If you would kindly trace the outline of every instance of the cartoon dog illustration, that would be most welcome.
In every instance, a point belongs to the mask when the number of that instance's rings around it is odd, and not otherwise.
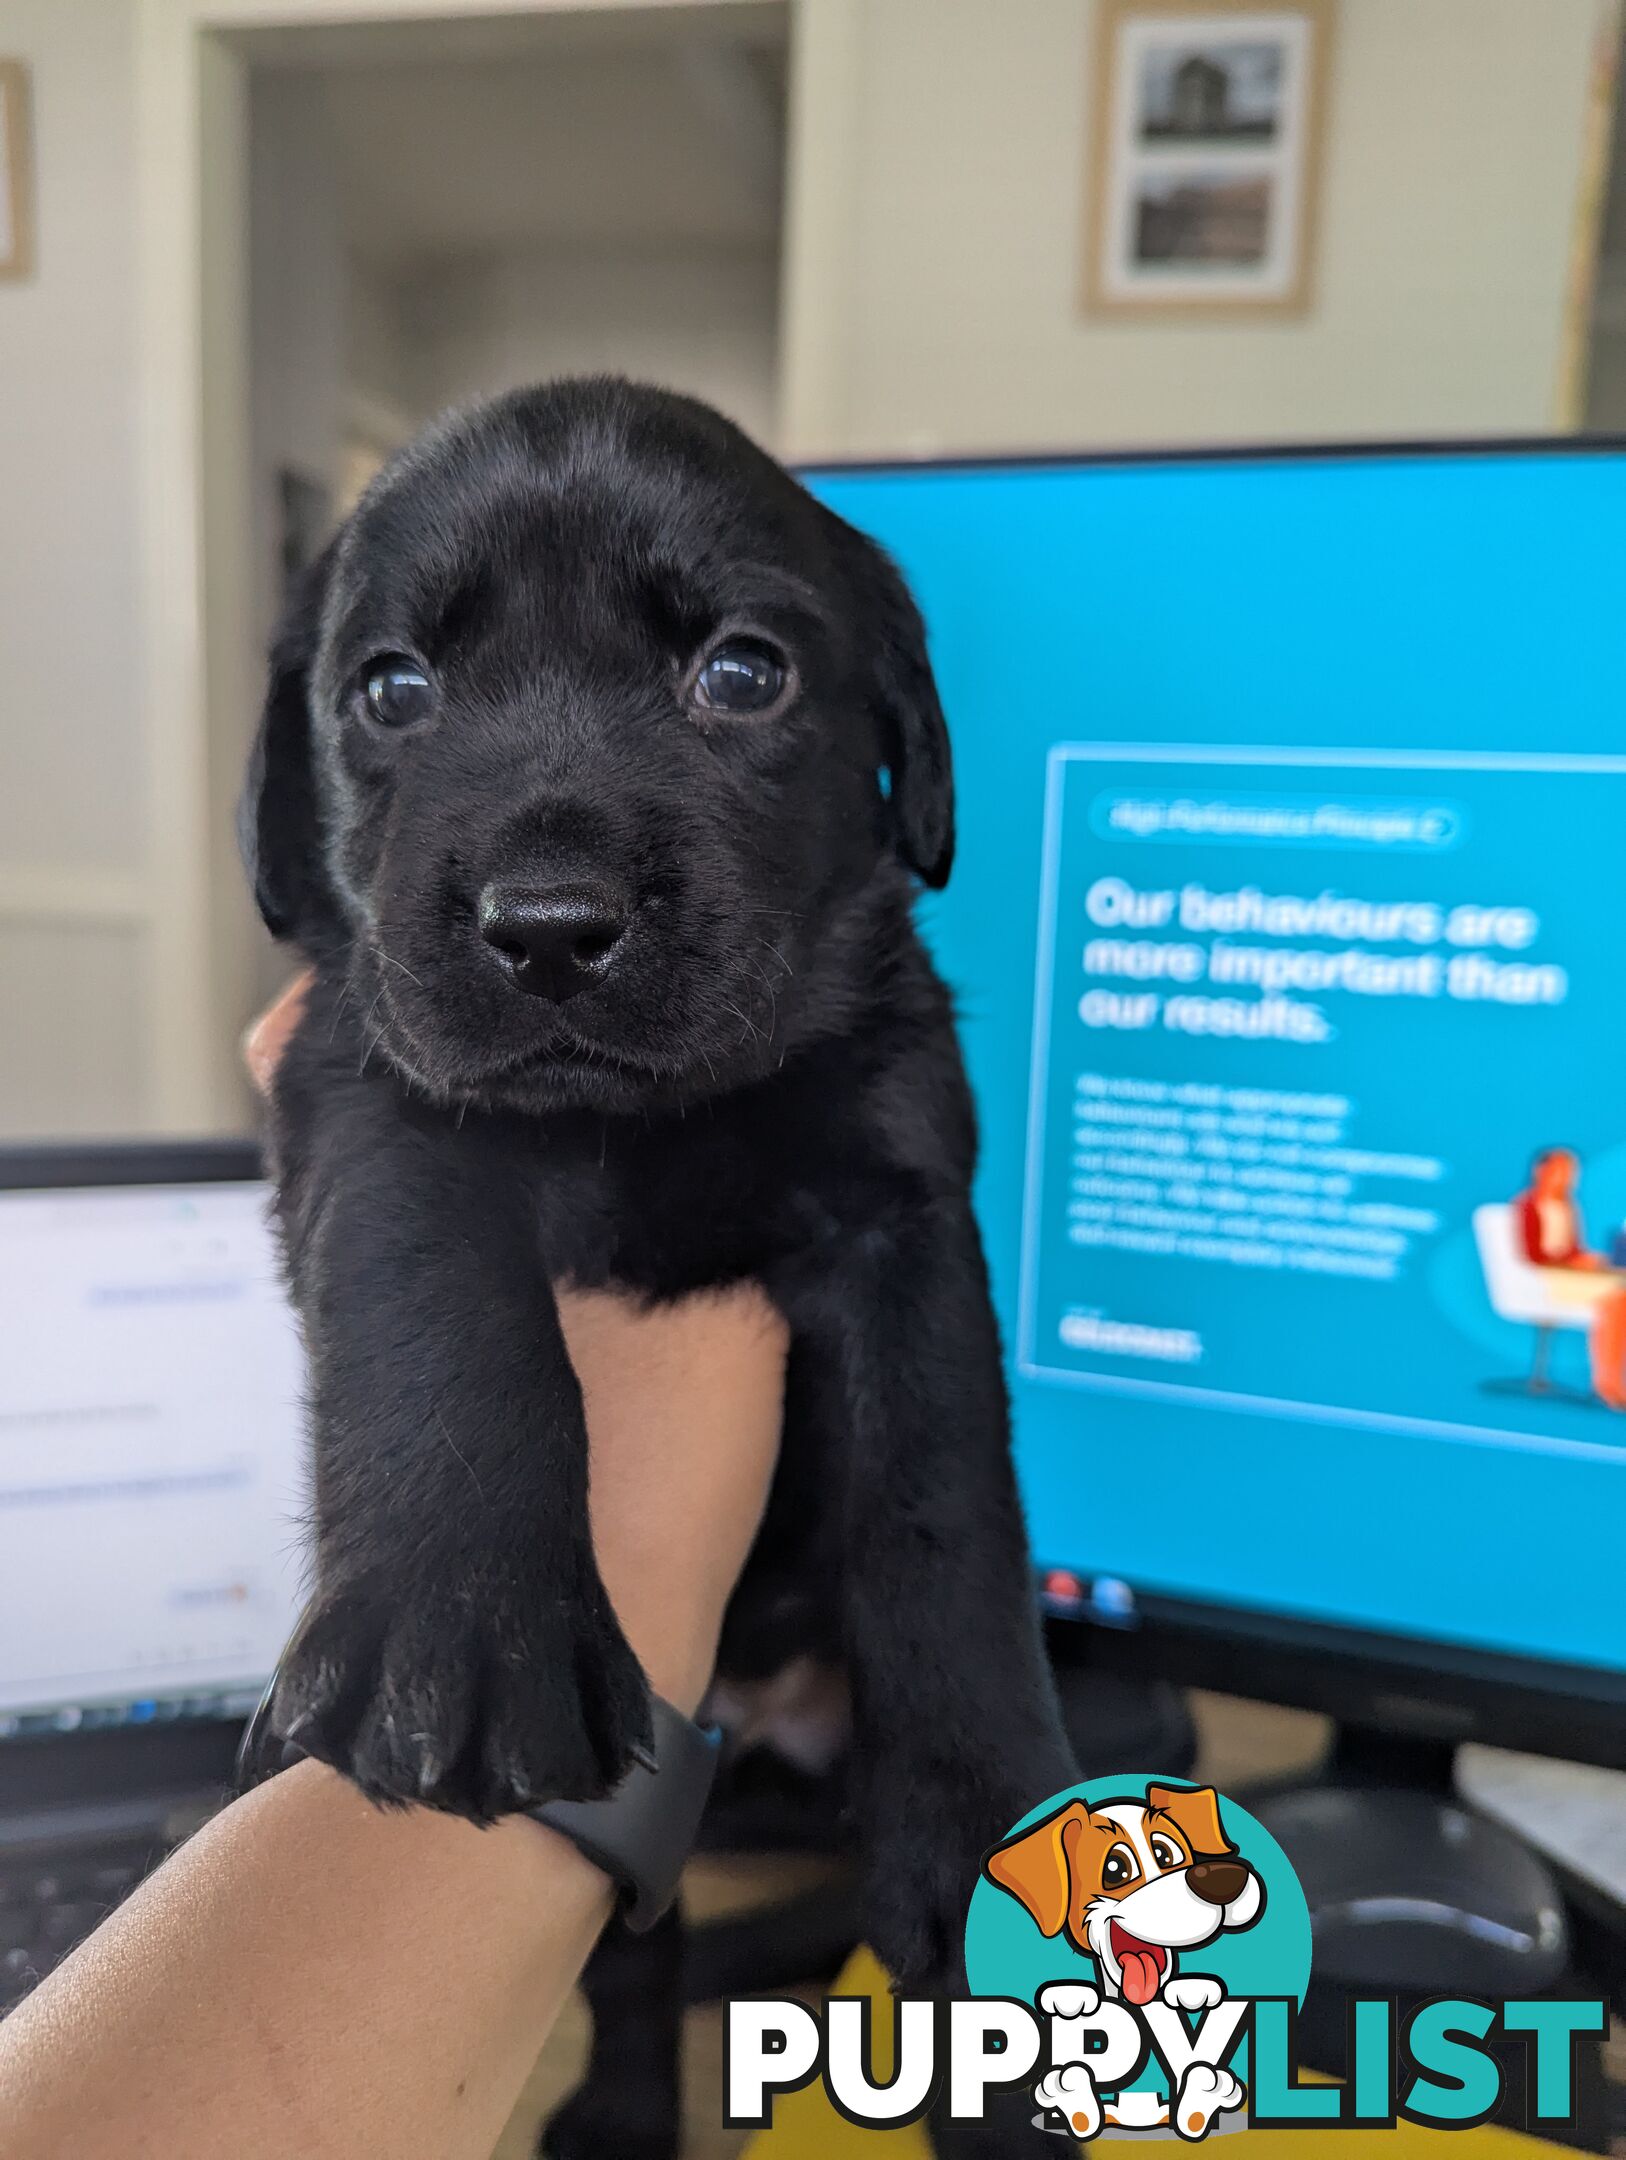
[[[996,1847],[983,1864],[988,1880],[1021,1903],[1047,1938],[1060,1935],[1095,1962],[1102,1990],[1068,1982],[1041,1991],[1040,2009],[1061,2016],[1091,2016],[1104,1996],[1139,2007],[1159,1999],[1182,2011],[1206,2011],[1224,2000],[1224,1987],[1213,1975],[1178,1974],[1178,1955],[1255,1924],[1265,1907],[1264,1884],[1224,1831],[1217,1793],[1210,1787],[1180,1788],[1152,1784],[1144,1798],[1072,1803]],[[1080,2136],[1094,2135],[1104,2121],[1145,2129],[1170,2121],[1170,2113],[1150,2094],[1125,2094],[1103,2112],[1086,2063],[1053,2068],[1035,2093],[1042,2107],[1060,2110]],[[1182,2081],[1171,2113],[1175,2129],[1188,2139],[1203,2136],[1217,2113],[1242,2104],[1240,2083],[1225,2069],[1193,2062]]]

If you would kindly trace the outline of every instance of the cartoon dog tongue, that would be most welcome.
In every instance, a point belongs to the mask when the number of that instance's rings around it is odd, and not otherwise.
[[[1113,1946],[1122,1971],[1122,1990],[1125,1998],[1134,2006],[1145,2006],[1156,1998],[1163,1961],[1158,1952],[1119,1929]]]

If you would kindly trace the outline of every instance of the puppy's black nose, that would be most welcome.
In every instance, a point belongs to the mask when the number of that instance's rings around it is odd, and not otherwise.
[[[1187,1871],[1188,1885],[1199,1898],[1217,1907],[1224,1907],[1240,1896],[1247,1882],[1249,1870],[1245,1863],[1223,1859],[1194,1862]]]
[[[557,1003],[570,999],[604,977],[610,968],[631,915],[630,901],[622,891],[600,883],[542,886],[502,882],[487,885],[480,898],[478,916],[481,934],[518,988]]]

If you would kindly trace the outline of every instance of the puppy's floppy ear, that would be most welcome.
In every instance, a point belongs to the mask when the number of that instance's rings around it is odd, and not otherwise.
[[[336,548],[335,541],[309,569],[271,645],[267,694],[237,813],[238,839],[261,916],[274,937],[305,942],[337,920],[338,910],[323,864],[308,703],[310,673],[320,636],[322,610]]]
[[[1073,1801],[1051,1816],[995,1848],[984,1861],[983,1872],[997,1887],[1019,1900],[1045,1937],[1053,1937],[1062,1931],[1070,1912],[1074,1857],[1079,1836],[1090,1812],[1083,1802]]]
[[[1194,1856],[1215,1857],[1234,1853],[1237,1849],[1224,1830],[1219,1812],[1218,1795],[1212,1787],[1188,1789],[1173,1788],[1154,1784],[1147,1788],[1147,1808],[1168,1816],[1183,1835]]]
[[[883,549],[857,534],[861,618],[870,647],[877,710],[890,778],[889,808],[896,851],[930,888],[940,888],[947,883],[954,854],[954,795],[950,741],[928,655],[924,622],[899,572]]]

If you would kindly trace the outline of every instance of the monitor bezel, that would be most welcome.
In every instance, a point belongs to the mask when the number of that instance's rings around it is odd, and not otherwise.
[[[1390,1635],[1346,1623],[1152,1593],[1136,1593],[1128,1615],[1105,1620],[1092,1613],[1088,1577],[1080,1600],[1058,1601],[1045,1587],[1052,1570],[1040,1574],[1040,1596],[1062,1654],[1132,1679],[1153,1680],[1319,1713],[1342,1725],[1387,1734],[1398,1742],[1434,1749],[1477,1743],[1626,1771],[1626,1670],[1579,1665],[1426,1637]]]
[[[1087,1598],[1073,1611],[1045,1601],[1061,1652],[1131,1677],[1220,1692],[1303,1709],[1430,1747],[1476,1742],[1626,1770],[1626,1669],[1583,1666],[1420,1636],[1391,1635],[1344,1623],[1136,1589],[1129,1614],[1105,1620],[1090,1615]],[[1197,446],[1163,445],[855,457],[798,461],[796,472],[809,477],[1197,466],[1626,455],[1626,434],[1582,433]]]
[[[797,476],[921,473],[1185,465],[1213,466],[1237,464],[1342,463],[1484,456],[1590,456],[1626,453],[1626,433],[1590,431],[1566,435],[1468,435],[1437,438],[1244,442],[1211,445],[1133,444],[1095,448],[1038,448],[1004,452],[900,453],[797,460],[792,469]]]
[[[0,1191],[97,1189],[101,1188],[262,1182],[266,1175],[261,1149],[252,1138],[238,1136],[221,1138],[8,1142],[0,1145]]]

